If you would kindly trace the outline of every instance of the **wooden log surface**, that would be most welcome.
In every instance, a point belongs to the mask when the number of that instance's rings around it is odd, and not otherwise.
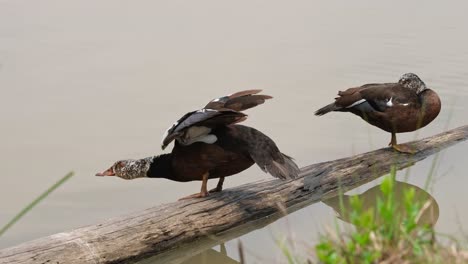
[[[388,173],[393,163],[399,169],[403,169],[431,155],[468,138],[468,126],[463,126],[440,134],[410,143],[419,151],[413,155],[397,153],[389,148],[381,149],[342,159],[315,164],[301,169],[301,176],[297,179],[286,182],[278,180],[260,181],[239,186],[205,198],[185,200],[158,206],[129,215],[113,218],[99,224],[83,227],[72,231],[60,233],[21,244],[17,246],[0,250],[0,263],[130,263],[142,260],[146,263],[176,263],[220,243],[234,238],[275,221],[284,215],[331,196],[336,195],[340,187],[346,190],[350,190]]]

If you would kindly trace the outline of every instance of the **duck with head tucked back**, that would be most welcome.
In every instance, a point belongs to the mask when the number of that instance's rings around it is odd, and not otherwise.
[[[427,125],[437,117],[441,108],[441,102],[436,92],[427,88],[425,83],[415,74],[411,73],[407,73],[402,75],[397,83],[366,84],[359,87],[351,88],[339,92],[335,102],[328,105],[316,111],[315,114],[320,116],[333,111],[346,112],[350,112],[359,116],[367,122],[386,131],[391,133],[391,140],[389,145],[394,149],[400,152],[407,153],[415,153],[416,151],[410,146],[403,144],[398,145],[396,139],[396,133],[411,132],[423,127]]]
[[[264,171],[279,179],[285,180],[297,178],[299,172],[299,168],[290,157],[280,152],[274,141],[261,132],[253,128],[237,124],[245,120],[248,116],[241,112],[263,103],[272,96],[258,94],[262,90],[247,90],[218,98],[211,101],[202,109],[187,113],[174,123],[164,134],[162,142],[162,149],[166,148],[171,142],[175,140],[174,146],[171,153],[137,160],[123,160],[115,162],[110,168],[95,176],[115,176],[125,179],[146,178],[164,178],[180,182],[197,181],[202,181],[201,192],[184,198],[198,198],[208,196],[207,183],[210,178],[219,178],[218,184],[211,192],[222,192],[224,178],[238,173],[247,169],[255,163]]]

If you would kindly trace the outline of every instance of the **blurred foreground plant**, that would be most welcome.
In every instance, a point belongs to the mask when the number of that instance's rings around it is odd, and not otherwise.
[[[435,200],[429,199],[430,195],[421,197],[421,193],[416,190],[414,185],[397,193],[396,168],[392,168],[390,174],[384,178],[380,186],[380,195],[374,197],[375,201],[374,206],[369,207],[359,195],[347,196],[348,201],[344,207],[344,194],[339,191],[339,197],[340,217],[354,226],[343,231],[342,226],[337,223],[335,230],[328,231],[326,235],[322,236],[312,252],[313,257],[305,260],[294,254],[289,246],[283,242],[278,244],[289,264],[315,263],[338,264],[384,263],[388,264],[397,263],[468,263],[468,252],[459,249],[457,240],[452,239],[450,245],[437,241],[435,237],[442,237],[442,234],[436,234],[433,228],[434,221],[422,221],[423,219],[434,206]]]
[[[345,232],[333,231],[321,237],[320,243],[315,246],[316,259],[321,263],[451,263],[468,263],[468,255],[464,252],[460,252],[456,246],[447,248],[436,241],[436,235],[432,226],[428,224],[421,224],[419,220],[424,211],[428,209],[430,201],[421,201],[415,198],[415,189],[411,188],[403,191],[404,199],[396,199],[395,195],[396,169],[392,167],[391,174],[385,177],[380,187],[383,196],[377,198],[376,207],[364,209],[362,199],[357,196],[351,196],[349,212],[351,223],[355,226],[354,230]],[[400,206],[404,211],[396,209]]]
[[[69,172],[68,174],[63,177],[34,200],[29,204],[25,207],[16,215],[4,226],[0,229],[0,236],[1,236],[10,228],[17,222],[28,212],[35,207],[38,203],[44,199],[51,193],[56,189],[59,187],[74,175],[74,172]]]

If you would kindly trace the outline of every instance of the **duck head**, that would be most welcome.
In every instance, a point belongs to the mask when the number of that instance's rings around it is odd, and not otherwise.
[[[108,169],[103,172],[95,174],[98,176],[116,176],[127,180],[145,177],[148,177],[147,174],[153,159],[152,157],[143,159],[135,160],[131,159],[125,160],[121,160],[116,162]]]
[[[400,78],[398,82],[398,83],[407,88],[414,91],[418,94],[427,89],[427,88],[425,84],[416,74],[412,73],[404,73]]]

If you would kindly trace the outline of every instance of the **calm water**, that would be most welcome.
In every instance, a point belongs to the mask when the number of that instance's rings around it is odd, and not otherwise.
[[[164,180],[143,179],[132,181],[93,177],[96,172],[108,168],[116,159],[144,157],[160,153],[159,141],[165,129],[182,114],[202,106],[212,98],[243,89],[261,88],[276,98],[249,112],[251,118],[245,123],[259,129],[273,138],[284,152],[294,156],[300,165],[339,158],[385,146],[390,141],[390,135],[366,124],[357,117],[339,113],[317,118],[312,114],[315,109],[330,102],[338,90],[370,82],[392,82],[405,72],[415,72],[442,97],[443,108],[441,114],[432,124],[416,133],[399,135],[401,141],[427,136],[467,123],[468,77],[468,2],[425,1],[424,5],[403,1],[379,3],[370,0],[345,3],[330,1],[296,1],[292,4],[278,1],[165,1],[40,1],[0,0],[0,172],[0,226],[41,192],[72,169],[77,175],[37,207],[0,239],[0,249],[53,233],[99,222],[104,219],[172,201],[198,190],[200,183],[177,183]],[[314,243],[325,226],[333,225],[334,210],[323,202],[301,210],[265,228],[241,237],[249,262],[283,261],[274,239],[289,236],[302,246]],[[457,235],[468,234],[468,228],[462,225],[468,218],[467,198],[467,144],[458,144],[441,155],[430,195],[438,202],[439,215],[436,227],[440,232]],[[225,243],[225,252],[218,247],[199,256],[190,263],[233,263],[238,260],[237,240]],[[411,168],[410,184],[423,187],[432,162],[431,158]],[[227,187],[270,177],[253,167],[247,171],[226,181]],[[375,184],[362,186],[356,193],[361,193]],[[227,257],[225,262],[208,256]]]

